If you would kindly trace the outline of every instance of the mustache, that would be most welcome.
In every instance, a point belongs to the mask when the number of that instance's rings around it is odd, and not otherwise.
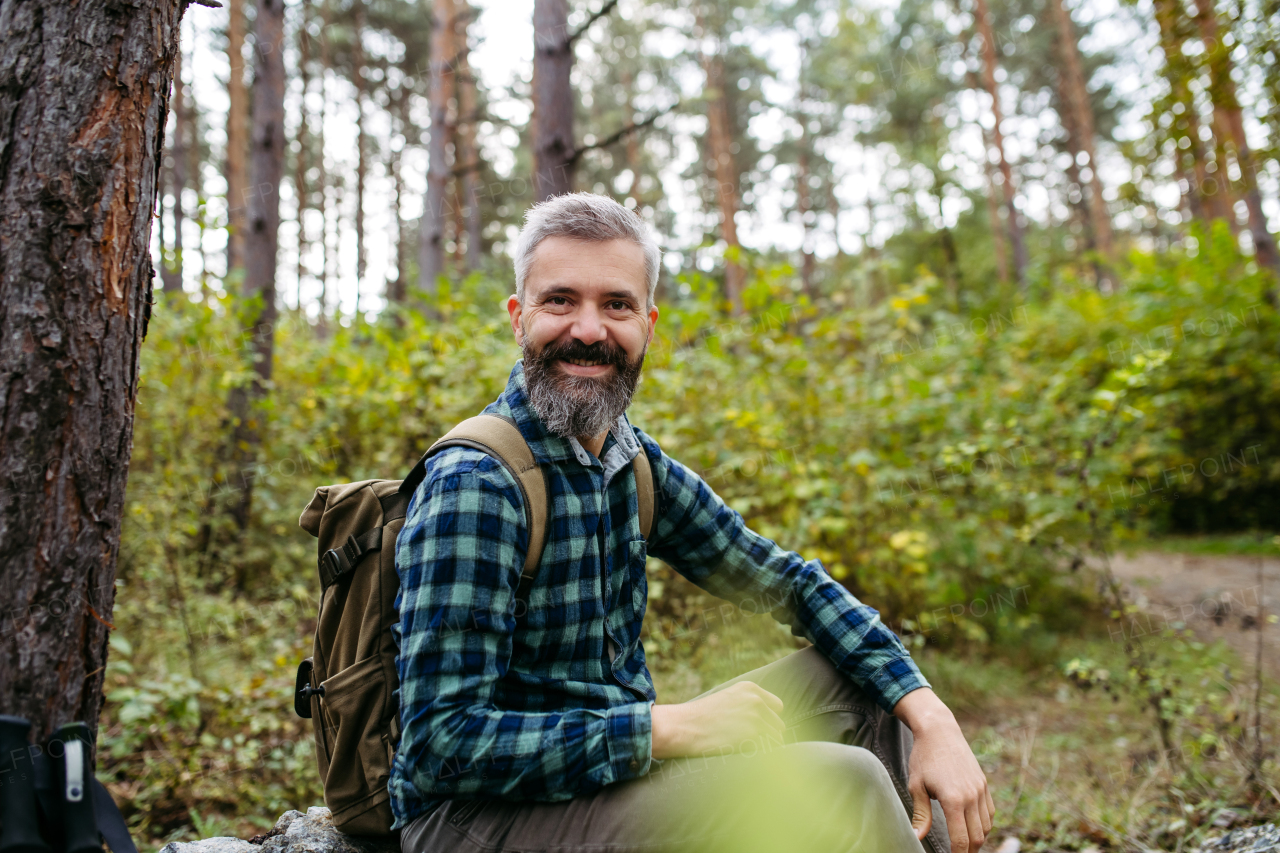
[[[571,339],[567,341],[547,344],[538,355],[538,360],[545,364],[557,360],[595,361],[611,365],[623,371],[630,365],[625,351],[620,345],[607,342],[599,342],[589,345],[575,339]]]

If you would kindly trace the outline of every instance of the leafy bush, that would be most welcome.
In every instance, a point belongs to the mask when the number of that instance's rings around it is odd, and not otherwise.
[[[745,317],[726,317],[711,281],[693,274],[679,279],[681,299],[665,305],[631,418],[674,456],[700,472],[758,531],[822,563],[918,647],[961,643],[1033,664],[1058,664],[1056,636],[1082,629],[1095,596],[1089,561],[1110,551],[1112,536],[1222,519],[1245,496],[1280,495],[1280,468],[1272,445],[1280,416],[1280,320],[1264,299],[1265,283],[1220,232],[1199,241],[1199,252],[1134,257],[1123,288],[1108,297],[1070,280],[1043,283],[1053,296],[1040,303],[1010,301],[960,315],[938,281],[926,272],[889,299],[865,306],[842,292],[816,305],[797,295],[788,268],[755,268]],[[197,305],[183,295],[162,295],[144,350],[132,469],[119,566],[119,594],[102,741],[119,797],[133,801],[138,828],[158,838],[217,812],[271,814],[319,801],[308,730],[292,714],[293,668],[308,648],[317,588],[312,540],[297,528],[297,517],[318,484],[402,475],[433,439],[498,396],[518,354],[499,303],[503,283],[476,277],[440,297],[435,320],[408,311],[379,323],[323,326],[287,313],[278,327],[273,380],[258,415],[263,439],[253,472],[229,469],[227,393],[248,376],[240,307],[228,301]],[[666,569],[654,565],[647,645],[656,662],[690,647],[669,641],[671,628],[708,606],[701,593]],[[249,526],[238,531],[224,509],[235,485],[250,474],[255,485]]]

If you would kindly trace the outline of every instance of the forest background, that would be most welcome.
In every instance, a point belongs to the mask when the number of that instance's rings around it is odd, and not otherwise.
[[[513,288],[507,249],[529,203],[572,188],[613,195],[653,224],[666,251],[659,292],[662,316],[632,417],[767,535],[822,562],[903,636],[965,726],[998,791],[1001,833],[1033,849],[1173,849],[1233,823],[1275,819],[1277,693],[1261,662],[1195,639],[1184,614],[1154,615],[1110,571],[1116,551],[1186,534],[1213,534],[1196,546],[1269,554],[1280,508],[1280,263],[1270,225],[1280,219],[1280,13],[1276,0],[1150,0],[1069,4],[1061,0],[762,0],[730,6],[681,0],[525,4],[472,6],[453,0],[227,0],[222,11],[191,5],[183,23],[183,61],[172,95],[152,252],[160,274],[142,364],[100,743],[101,773],[149,843],[268,827],[283,810],[321,803],[308,725],[291,715],[294,667],[308,653],[317,595],[314,544],[296,522],[316,485],[402,474],[433,439],[498,395],[516,355],[500,303]],[[722,607],[655,562],[645,644],[664,701],[675,701],[796,647],[764,618]],[[1272,622],[1259,588],[1213,591],[1214,608],[1262,635]],[[529,46],[513,60],[514,32]]]

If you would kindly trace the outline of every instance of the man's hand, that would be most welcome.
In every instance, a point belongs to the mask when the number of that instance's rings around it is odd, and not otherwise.
[[[914,746],[910,757],[908,786],[914,803],[913,827],[921,840],[932,826],[931,797],[939,801],[946,817],[953,853],[973,853],[981,848],[992,827],[995,810],[985,776],[964,737],[954,716],[930,689],[922,688],[910,692],[898,702],[893,714],[906,723],[914,735]]]
[[[760,737],[771,736],[781,740],[785,728],[781,716],[783,704],[779,698],[754,683],[743,681],[699,699],[680,704],[655,705],[652,710],[652,756],[657,759],[736,751],[745,742]]]

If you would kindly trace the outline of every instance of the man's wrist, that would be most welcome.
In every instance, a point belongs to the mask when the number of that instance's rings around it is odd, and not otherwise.
[[[941,727],[954,727],[958,725],[953,714],[929,687],[920,687],[904,695],[893,708],[894,715],[904,722],[915,736],[919,737],[923,732]]]

